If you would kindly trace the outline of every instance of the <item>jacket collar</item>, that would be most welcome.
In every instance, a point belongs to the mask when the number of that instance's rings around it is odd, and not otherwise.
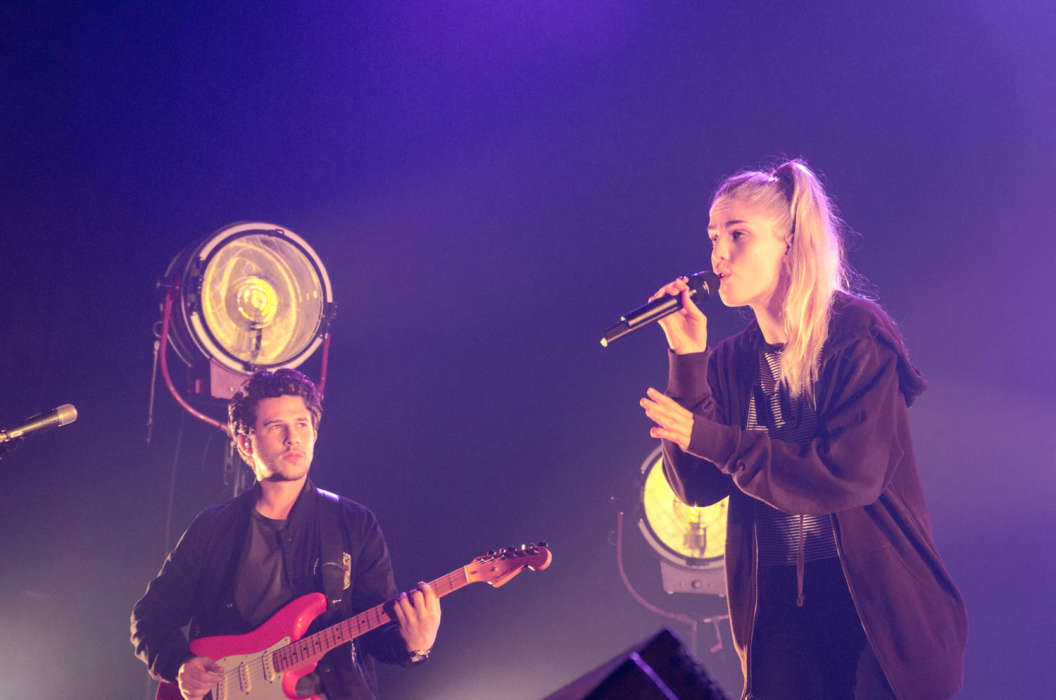
[[[911,362],[902,335],[893,319],[875,302],[866,298],[844,292],[836,291],[832,299],[829,325],[829,334],[821,353],[821,364],[849,343],[865,334],[870,334],[880,343],[890,348],[898,358],[897,368],[900,388],[908,407],[927,388],[927,381]],[[757,353],[766,350],[772,350],[776,347],[766,343],[754,315],[742,335],[743,340]]]
[[[317,507],[318,492],[309,477],[305,482],[290,512],[287,523],[296,526],[314,520]],[[261,487],[258,481],[238,497],[241,507],[247,516],[254,507],[261,496]]]

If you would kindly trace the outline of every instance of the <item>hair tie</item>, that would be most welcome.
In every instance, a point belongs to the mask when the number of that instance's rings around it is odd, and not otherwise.
[[[798,212],[798,202],[795,196],[795,179],[792,170],[795,164],[794,161],[788,161],[776,167],[773,171],[772,177],[779,183],[791,207],[791,222],[790,239],[787,246],[791,249],[791,242],[794,238],[796,230],[796,220]]]
[[[794,176],[792,172],[793,163],[790,161],[777,166],[772,172],[772,176],[773,178],[794,187]]]

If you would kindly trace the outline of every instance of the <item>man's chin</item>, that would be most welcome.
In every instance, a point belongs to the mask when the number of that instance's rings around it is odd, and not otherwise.
[[[275,483],[282,482],[290,482],[297,481],[304,478],[307,474],[308,469],[294,471],[292,470],[281,472],[273,472],[262,480]]]

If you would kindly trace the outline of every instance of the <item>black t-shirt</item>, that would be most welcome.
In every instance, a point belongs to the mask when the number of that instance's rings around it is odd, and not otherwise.
[[[285,569],[282,538],[286,523],[286,519],[278,520],[265,517],[253,509],[247,540],[237,574],[234,600],[239,614],[253,627],[257,627],[268,619],[280,608],[292,599],[292,592]]]
[[[287,577],[282,542],[287,520],[271,519],[253,509],[243,556],[238,571],[235,590],[235,605],[240,615],[253,627],[261,625],[292,599],[292,588]],[[324,698],[318,675],[313,672],[299,679],[295,690],[300,695],[314,695]]]

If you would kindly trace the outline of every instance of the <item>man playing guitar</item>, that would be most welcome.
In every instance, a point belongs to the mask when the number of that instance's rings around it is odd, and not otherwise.
[[[327,616],[334,621],[391,599],[386,609],[394,620],[323,655],[312,673],[294,673],[284,682],[285,697],[312,697],[329,700],[375,699],[378,689],[372,660],[408,665],[423,661],[434,644],[441,618],[439,598],[431,586],[421,581],[413,592],[397,594],[389,553],[375,516],[362,505],[315,488],[308,477],[323,407],[318,389],[304,374],[289,368],[255,373],[229,403],[229,426],[237,449],[258,479],[253,488],[223,504],[207,508],[195,518],[131,612],[131,642],[153,675],[173,686],[185,700],[226,695],[223,669],[216,658],[194,654],[181,628],[189,622],[190,639],[232,634],[235,641],[253,640],[253,631],[294,599],[313,592],[328,592]]]

